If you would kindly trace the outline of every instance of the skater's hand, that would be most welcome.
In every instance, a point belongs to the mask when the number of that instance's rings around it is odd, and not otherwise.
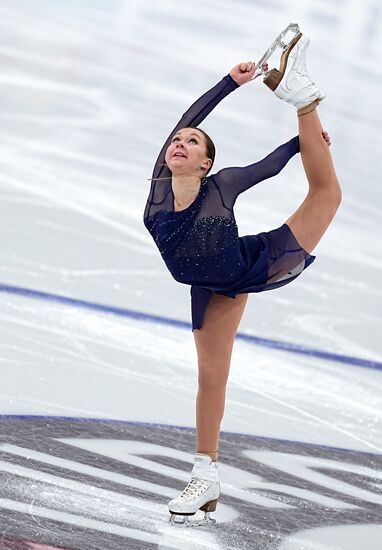
[[[322,133],[323,138],[329,147],[331,144],[330,135],[329,137],[328,132],[324,131]]]
[[[248,63],[243,62],[233,67],[229,74],[234,79],[237,84],[242,85],[248,82],[253,79],[256,69],[255,63],[249,61]]]

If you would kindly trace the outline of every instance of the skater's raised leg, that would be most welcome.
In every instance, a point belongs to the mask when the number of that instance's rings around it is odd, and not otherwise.
[[[328,146],[322,138],[322,127],[316,109],[309,113],[298,117],[299,127],[300,152],[309,187],[307,196],[295,213],[286,221],[300,245],[309,253],[314,249],[324,234],[336,213],[342,198],[342,192],[337,178]]]
[[[342,192],[335,171],[325,135],[317,111],[317,106],[326,96],[312,80],[307,72],[306,54],[310,41],[308,37],[303,35],[292,50],[287,63],[287,68],[281,81],[274,90],[276,96],[296,107],[298,116],[300,151],[303,164],[309,187],[307,196],[295,213],[286,221],[300,245],[309,253],[315,248],[330,224],[342,200]]]

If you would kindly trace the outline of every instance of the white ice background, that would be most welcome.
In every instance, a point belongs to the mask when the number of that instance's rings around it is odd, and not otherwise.
[[[318,110],[332,141],[332,154],[343,191],[343,202],[336,218],[314,252],[318,260],[293,283],[282,289],[250,296],[239,332],[381,362],[382,269],[381,222],[381,94],[382,6],[378,0],[330,2],[199,0],[183,2],[172,0],[65,0],[15,0],[0,3],[0,230],[0,283],[188,322],[190,318],[189,288],[173,281],[141,220],[153,164],[166,136],[190,104],[243,60],[257,60],[276,35],[290,22],[296,22],[312,38],[308,58],[311,75],[328,96]],[[1,292],[0,296],[1,372],[0,413],[110,418],[193,426],[196,389],[196,358],[191,330]],[[233,357],[222,430],[374,452],[382,452],[382,424],[381,371],[276,350],[237,340]],[[297,133],[295,109],[277,99],[258,79],[229,95],[200,126],[212,135],[218,149],[214,172],[225,166],[251,164]],[[296,156],[279,175],[240,195],[235,210],[241,236],[279,227],[305,197],[307,186],[300,158]],[[312,533],[310,548],[327,550],[328,534]],[[360,530],[348,537],[351,550],[362,547]],[[298,538],[284,544],[282,550],[297,549]]]

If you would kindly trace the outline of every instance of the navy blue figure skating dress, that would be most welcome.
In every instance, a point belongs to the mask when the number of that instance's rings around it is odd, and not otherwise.
[[[152,236],[168,268],[175,280],[191,286],[192,330],[201,328],[208,304],[213,293],[235,298],[237,294],[259,292],[280,287],[294,280],[316,258],[307,253],[298,243],[287,224],[271,231],[253,235],[239,237],[233,209],[237,196],[259,182],[276,175],[299,150],[299,140],[297,136],[280,146],[262,160],[245,167],[228,167],[202,179],[198,194],[193,203],[183,210],[175,211],[170,168],[165,163],[165,154],[174,133],[184,127],[197,127],[223,98],[240,86],[228,75],[200,98],[187,110],[166,141],[159,155],[153,171],[151,187],[144,214],[144,224]]]

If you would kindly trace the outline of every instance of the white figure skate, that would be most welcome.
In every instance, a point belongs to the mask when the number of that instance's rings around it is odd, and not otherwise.
[[[216,510],[217,500],[220,494],[220,486],[217,468],[217,463],[212,461],[211,456],[197,452],[194,457],[194,465],[191,474],[191,480],[179,496],[168,503],[168,509],[171,514],[170,519],[170,524],[178,526],[198,526],[215,524],[217,521],[210,517],[210,513]],[[205,514],[203,519],[199,521],[190,521],[189,516],[195,515],[198,510],[202,510]]]
[[[321,101],[325,98],[325,95],[310,78],[307,71],[306,62],[306,51],[310,43],[310,39],[301,33],[297,24],[290,24],[277,38],[264,55],[259,62],[260,66],[259,73],[264,75],[264,82],[275,94],[279,98],[294,105],[301,114],[311,110],[307,107],[312,105],[312,110]],[[269,59],[279,45],[283,50],[280,60],[280,65],[279,69],[274,68],[269,71],[264,59]],[[295,37],[286,45],[282,42],[281,38],[290,30],[296,33]]]
[[[309,77],[306,66],[306,51],[309,45],[310,40],[307,36],[303,35],[290,53],[284,73],[279,83],[274,90],[276,96],[285,101],[292,104],[300,111],[305,107],[316,102],[316,104],[324,99],[325,95]],[[272,89],[268,82],[263,81]],[[273,76],[270,81],[273,82]]]

